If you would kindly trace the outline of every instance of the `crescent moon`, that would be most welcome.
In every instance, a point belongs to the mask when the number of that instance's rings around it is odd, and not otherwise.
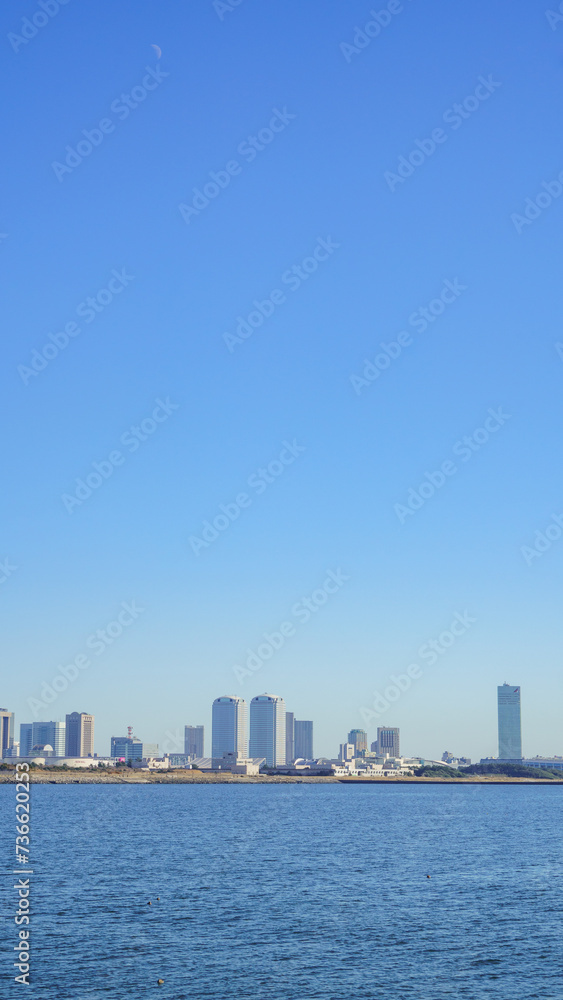
[[[152,44],[152,46],[155,51],[157,55],[157,58],[160,59],[161,57],[161,50],[159,46],[155,44]]]

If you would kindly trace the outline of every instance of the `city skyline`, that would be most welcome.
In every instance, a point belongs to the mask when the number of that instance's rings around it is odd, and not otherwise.
[[[163,741],[149,741],[133,735],[132,727],[128,727],[128,737],[111,735],[109,743],[112,756],[122,756],[126,759],[163,754],[221,759],[224,753],[234,753],[243,757],[266,758],[272,767],[300,757],[307,759],[335,759],[335,740],[326,753],[313,746],[315,720],[296,720],[294,712],[288,712],[283,697],[264,694],[253,697],[251,704],[255,705],[253,733],[254,754],[250,747],[252,714],[246,701],[238,696],[218,696],[212,703],[212,722],[210,735],[204,725],[184,724],[182,738],[167,729]],[[92,714],[74,712],[66,716],[67,725],[59,721],[49,720],[19,724],[19,740],[15,742],[15,714],[6,709],[0,709],[0,732],[7,751],[9,745],[21,747],[20,755],[25,756],[23,749],[45,744],[51,745],[56,756],[87,756],[93,753],[103,757],[107,755],[107,748],[95,747],[93,738],[95,719]],[[497,686],[496,753],[475,753],[472,759],[500,759],[515,760],[534,757],[550,758],[559,756],[556,747],[548,754],[531,745],[523,746],[521,714],[521,688],[505,683]],[[408,751],[402,750],[399,726],[377,726],[377,739],[370,741],[367,730],[355,728],[347,732],[345,744],[340,744],[340,756],[361,756],[367,752],[394,757],[418,755],[428,759],[439,760],[445,752],[443,748],[433,755],[421,753],[410,738]],[[471,754],[454,742],[454,758],[471,758]],[[210,742],[211,754],[204,753],[206,737]],[[82,749],[82,753],[68,753],[69,748]],[[135,753],[127,748],[128,744],[137,746]]]

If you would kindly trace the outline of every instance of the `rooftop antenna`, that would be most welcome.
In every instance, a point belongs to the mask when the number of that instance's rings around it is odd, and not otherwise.
[[[127,729],[128,735],[128,739],[131,739],[132,737],[133,728],[130,726],[128,726]]]

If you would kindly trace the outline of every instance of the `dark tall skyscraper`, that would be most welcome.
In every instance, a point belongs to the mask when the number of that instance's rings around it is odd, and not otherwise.
[[[204,725],[195,726],[191,726],[185,725],[184,748],[184,754],[198,758],[204,757]]]
[[[292,763],[296,757],[295,750],[294,713],[286,712],[286,763]]]
[[[505,683],[497,688],[498,706],[498,726],[499,758],[507,760],[522,760],[521,720],[521,692],[519,687],[515,687]]]
[[[94,751],[94,716],[87,713],[82,713],[74,712],[66,715],[65,756],[72,757],[81,757],[92,755]]]
[[[295,720],[294,725],[295,741],[294,745],[295,759],[302,758],[309,760],[313,759],[313,722],[309,721]]]
[[[6,709],[0,709],[0,756],[4,756],[4,751],[13,749],[14,740],[14,714]]]

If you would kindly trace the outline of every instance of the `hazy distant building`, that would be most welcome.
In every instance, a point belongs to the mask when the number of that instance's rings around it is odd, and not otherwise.
[[[294,724],[295,738],[295,759],[302,758],[309,760],[313,759],[313,721],[295,720]]]
[[[22,729],[24,729],[24,734],[26,741],[26,747],[31,748],[38,745],[50,745],[53,749],[53,755],[59,757],[65,757],[65,742],[66,730],[65,723],[58,721],[51,721],[47,722],[35,722],[31,724],[20,724],[20,747],[22,744]],[[31,734],[28,729],[23,727],[31,726]]]
[[[4,752],[12,749],[14,741],[14,713],[10,712],[6,709],[2,708],[0,711],[0,756],[4,756]]]
[[[20,724],[20,752],[21,756],[29,756],[29,755],[34,744],[33,737],[33,723],[29,723],[27,724]]]
[[[382,756],[387,754],[391,757],[400,757],[400,737],[399,728],[389,727],[378,727],[377,732],[377,753]]]
[[[295,750],[294,713],[290,712],[286,712],[286,763],[288,764],[293,762],[296,757]]]
[[[94,754],[94,716],[87,713],[82,713],[75,712],[66,715],[65,754],[66,757],[86,757]]]
[[[189,756],[200,757],[204,756],[204,725],[194,726],[186,725],[184,735],[184,753]]]
[[[250,742],[249,757],[254,758],[265,758],[267,766],[273,767],[286,764],[286,712],[284,700],[280,697],[267,694],[263,694],[252,699],[250,706]],[[297,738],[297,728],[299,723],[295,720],[295,753],[298,753]]]
[[[374,753],[378,753],[378,746],[377,739],[370,744],[370,751]]]
[[[248,757],[248,707],[245,701],[237,696],[225,696],[215,699],[212,708],[212,759],[221,759],[224,753],[238,752],[244,757]]]
[[[127,763],[134,760],[140,760],[144,757],[143,745],[142,741],[135,737],[128,737],[123,736],[119,737],[111,737],[110,757],[115,758],[122,759]],[[158,754],[149,754],[149,756],[155,756]],[[152,745],[146,744],[147,748]],[[157,750],[158,752],[158,746],[155,744]]]
[[[521,707],[520,688],[505,683],[497,688],[498,698],[498,726],[499,758],[505,760],[522,760],[521,719]]]
[[[340,744],[339,753],[339,760],[343,762],[347,762],[355,758],[355,749],[354,744],[350,743]]]
[[[361,729],[352,729],[348,735],[348,743],[353,743],[356,751],[356,756],[361,756],[367,749],[367,733]]]

